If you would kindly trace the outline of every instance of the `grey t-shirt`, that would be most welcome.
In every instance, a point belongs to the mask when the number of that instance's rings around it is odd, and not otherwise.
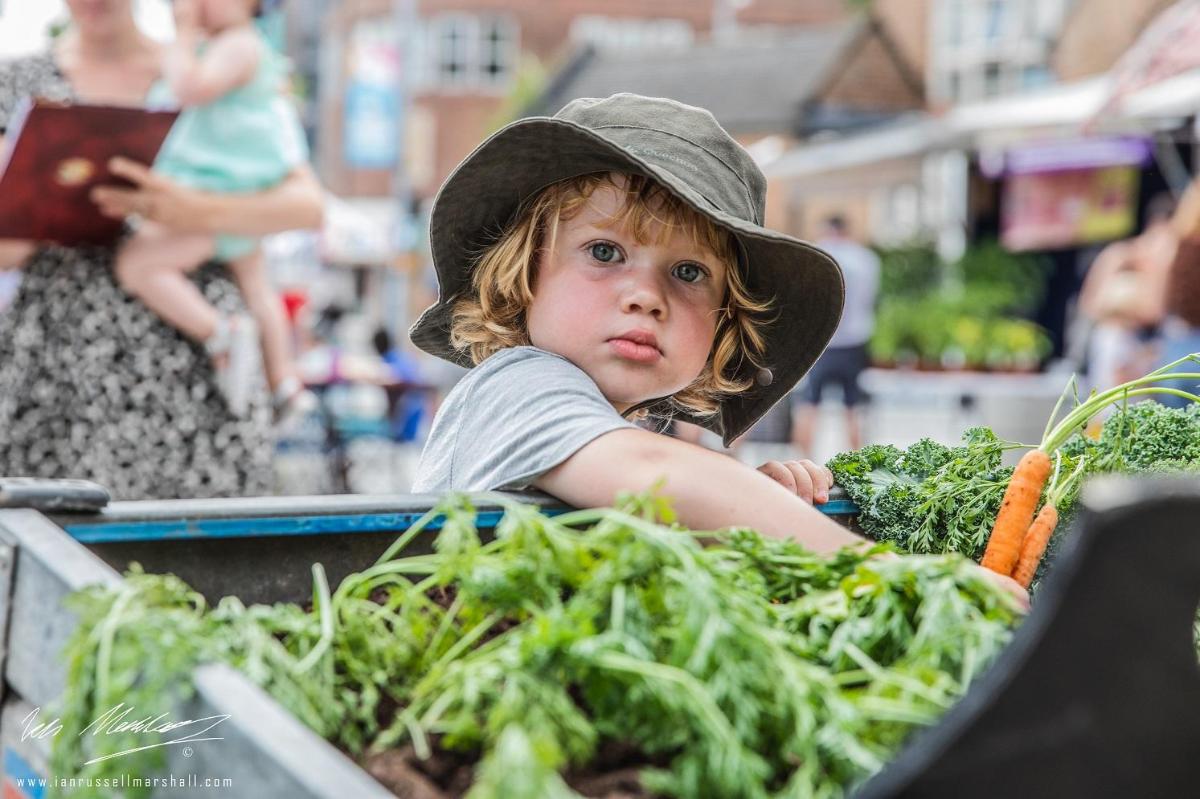
[[[422,453],[412,491],[416,493],[439,493],[452,490],[467,491],[516,490],[526,488],[538,477],[558,465],[598,436],[616,429],[636,426],[620,416],[588,375],[564,357],[530,346],[501,349],[465,375],[446,397],[439,410]]]

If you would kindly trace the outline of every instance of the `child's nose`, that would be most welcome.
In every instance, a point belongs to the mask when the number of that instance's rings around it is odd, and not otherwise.
[[[653,276],[633,276],[622,297],[622,310],[628,313],[644,313],[660,320],[666,316],[666,303],[661,288]]]

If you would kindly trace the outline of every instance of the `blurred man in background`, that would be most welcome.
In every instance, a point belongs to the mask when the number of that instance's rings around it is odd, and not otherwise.
[[[798,447],[804,457],[812,457],[814,429],[818,407],[826,386],[833,384],[840,386],[845,412],[845,422],[849,447],[856,450],[862,446],[862,432],[858,406],[864,401],[858,379],[868,363],[867,345],[874,328],[876,299],[880,280],[880,260],[874,252],[850,236],[845,218],[836,214],[825,219],[822,237],[816,243],[836,260],[843,271],[845,282],[845,306],[840,324],[828,347],[793,396],[794,417],[793,428],[793,444]]]
[[[1167,313],[1167,279],[1178,242],[1171,223],[1175,208],[1174,200],[1166,194],[1153,198],[1147,206],[1144,230],[1138,236],[1109,244],[1099,253],[1086,274],[1079,297],[1079,311],[1092,325],[1088,341],[1088,389],[1102,391],[1144,374],[1152,368],[1156,342]]]

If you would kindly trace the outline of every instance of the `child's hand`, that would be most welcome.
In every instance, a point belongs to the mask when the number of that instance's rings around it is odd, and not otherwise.
[[[980,578],[1011,595],[1017,602],[1022,613],[1028,613],[1031,606],[1028,592],[1015,580],[1008,576],[999,574],[976,563],[971,563]],[[883,551],[873,555],[874,558],[885,560],[892,560],[902,557],[893,551]]]
[[[981,566],[977,566],[980,576],[997,587],[1011,594],[1018,602],[1023,612],[1028,612],[1030,608],[1030,600],[1027,590],[1010,577],[1002,575]]]
[[[829,490],[833,483],[833,476],[830,470],[809,460],[768,461],[756,469],[765,474],[807,502],[822,504],[828,500]]]

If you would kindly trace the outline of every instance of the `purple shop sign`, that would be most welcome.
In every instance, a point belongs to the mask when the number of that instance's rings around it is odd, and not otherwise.
[[[979,167],[986,177],[995,178],[1003,174],[1029,174],[1120,166],[1141,166],[1149,160],[1152,154],[1151,139],[1139,137],[1111,137],[1053,141],[1019,146],[1009,149],[1002,154],[982,154]]]

